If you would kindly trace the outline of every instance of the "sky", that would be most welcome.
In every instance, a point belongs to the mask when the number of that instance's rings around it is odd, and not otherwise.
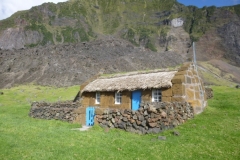
[[[178,2],[183,4],[187,6],[189,5],[193,5],[199,7],[197,8],[201,8],[205,6],[213,6],[213,5],[217,7],[228,6],[230,6],[240,4],[240,0],[177,0]]]
[[[34,6],[40,5],[45,2],[55,2],[53,3],[64,2],[68,0],[0,0],[0,20],[10,17],[12,14],[20,10],[25,10],[29,9]],[[201,8],[204,6],[210,6],[214,5],[218,7],[225,6],[230,6],[238,4],[240,4],[240,0],[176,0],[179,2],[185,5],[194,5],[200,8]]]
[[[12,14],[20,10],[27,10],[34,6],[37,6],[42,4],[46,2],[55,2],[53,3],[64,2],[68,0],[0,0],[0,20],[10,17]]]

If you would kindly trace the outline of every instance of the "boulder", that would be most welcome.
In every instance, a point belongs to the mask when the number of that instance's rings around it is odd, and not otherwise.
[[[176,19],[172,19],[171,24],[173,27],[179,27],[183,26],[184,22],[182,18],[174,18]]]
[[[173,131],[173,135],[178,136],[180,136],[180,133],[177,131]]]
[[[126,127],[126,123],[122,122],[118,124],[118,126],[120,129],[124,129],[125,131]]]
[[[152,105],[150,105],[148,109],[148,112],[151,112],[149,113],[154,112],[152,113],[157,113],[157,109]]]
[[[166,136],[158,136],[158,140],[166,140]]]
[[[162,111],[161,113],[161,117],[166,118],[167,114],[166,112]]]
[[[144,116],[143,115],[139,115],[138,118],[139,121],[143,121],[144,120]]]

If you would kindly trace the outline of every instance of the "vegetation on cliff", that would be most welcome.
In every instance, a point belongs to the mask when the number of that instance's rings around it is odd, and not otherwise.
[[[179,3],[175,0],[143,0],[139,1],[131,0],[109,0],[99,1],[91,0],[87,1],[81,0],[69,0],[69,1],[57,4],[51,3],[45,3],[39,6],[34,7],[27,11],[18,12],[9,18],[0,21],[0,33],[11,27],[22,27],[26,30],[32,30],[40,32],[43,36],[42,41],[38,43],[41,45],[50,44],[55,44],[67,42],[71,43],[78,42],[84,42],[92,40],[102,35],[109,35],[126,39],[136,46],[141,46],[156,51],[159,45],[159,39],[166,39],[164,43],[167,43],[167,38],[168,28],[172,19],[181,17],[184,21],[184,28],[190,35],[192,41],[196,41],[213,26],[223,25],[225,23],[224,16],[226,14],[240,14],[240,5],[231,7],[217,8],[215,6],[199,8],[192,6],[187,7]],[[28,46],[35,46],[39,44],[28,44]]]

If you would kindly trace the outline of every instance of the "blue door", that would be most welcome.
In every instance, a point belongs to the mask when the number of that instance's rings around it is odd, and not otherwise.
[[[140,106],[141,100],[141,91],[137,90],[138,91],[133,91],[132,94],[132,110],[138,110]]]
[[[94,124],[95,109],[94,107],[87,107],[86,110],[86,126],[93,126]]]

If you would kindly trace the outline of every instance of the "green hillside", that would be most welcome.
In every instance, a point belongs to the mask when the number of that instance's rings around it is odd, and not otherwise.
[[[7,19],[0,21],[0,33],[6,29],[12,27],[22,27],[26,30],[33,30],[42,33],[43,38],[39,45],[52,44],[56,44],[66,42],[74,43],[75,42],[84,42],[93,40],[104,35],[110,35],[126,39],[136,46],[142,45],[156,52],[156,45],[159,37],[167,41],[167,34],[169,30],[169,23],[172,19],[181,17],[185,20],[184,29],[189,33],[192,40],[197,41],[209,28],[224,24],[225,22],[216,11],[226,10],[239,14],[240,10],[240,6],[226,7],[225,8],[207,7],[199,8],[192,6],[187,7],[179,3],[175,0],[103,0],[105,1],[91,0],[87,1],[83,0],[70,0],[67,2],[55,4],[53,3],[45,3],[39,6],[34,7],[27,11],[19,12]],[[29,46],[35,46],[39,44],[31,44]]]

